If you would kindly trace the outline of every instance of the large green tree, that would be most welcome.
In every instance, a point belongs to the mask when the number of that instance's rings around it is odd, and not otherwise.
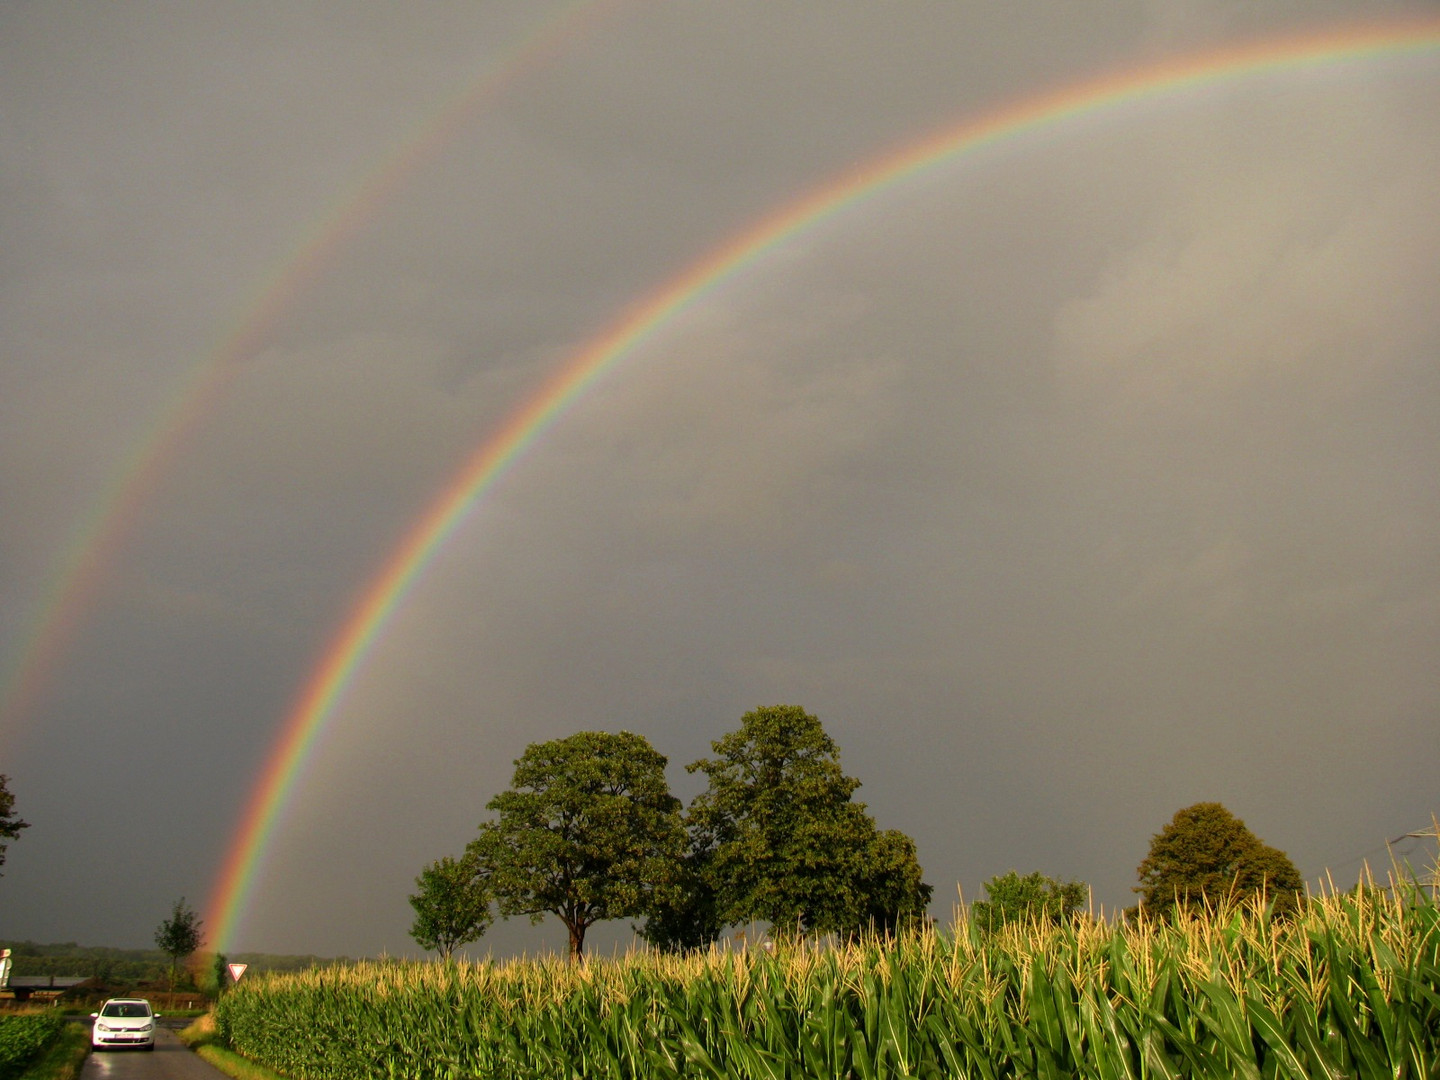
[[[580,958],[587,929],[599,920],[648,915],[673,877],[673,865],[684,856],[686,838],[678,801],[670,792],[663,772],[667,761],[642,736],[630,733],[581,732],[569,737],[530,745],[516,763],[511,789],[496,796],[487,806],[497,817],[480,825],[480,834],[467,849],[485,873],[503,916],[526,915],[538,924],[546,914],[555,914],[568,929],[570,958]]]
[[[202,921],[194,910],[188,907],[183,896],[175,902],[170,916],[157,927],[154,937],[157,947],[170,956],[170,990],[174,990],[178,965],[180,961],[194,953],[203,942]]]
[[[985,886],[987,898],[972,905],[971,917],[982,929],[993,932],[1010,923],[1058,923],[1072,916],[1088,898],[1088,887],[1081,881],[1062,882],[1044,875],[1037,871],[1023,876],[1012,870],[988,881]]]
[[[443,960],[449,960],[455,949],[478,939],[493,921],[491,892],[476,860],[470,855],[459,860],[446,856],[424,868],[416,879],[417,893],[410,896],[409,901],[416,914],[410,932],[411,937],[424,949],[438,952]]]
[[[1265,844],[1219,802],[1201,802],[1177,811],[1170,823],[1153,836],[1148,855],[1138,867],[1139,884],[1133,890],[1141,895],[1141,906],[1144,912],[1168,917],[1178,907],[1214,906],[1258,895],[1274,904],[1278,913],[1296,909],[1304,896],[1304,880],[1285,852]]]
[[[864,805],[851,799],[860,782],[842,773],[837,745],[824,731],[819,720],[798,706],[781,705],[756,709],[742,717],[740,728],[711,744],[716,756],[686,766],[707,776],[708,788],[691,803],[688,817],[699,847],[705,852],[704,875],[715,897],[717,916],[722,925],[764,920],[779,933],[856,933],[872,925],[885,930],[922,915],[932,889],[923,883],[913,844],[903,833],[878,831]]]
[[[0,839],[0,865],[4,864],[6,851],[9,845],[5,841],[18,839],[21,830],[28,828],[29,824],[13,814],[14,798],[8,787],[9,777],[0,773]]]

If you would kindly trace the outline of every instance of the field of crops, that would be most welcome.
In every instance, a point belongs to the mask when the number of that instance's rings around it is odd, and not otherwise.
[[[58,1037],[64,1023],[58,1012],[46,1012],[13,1014],[0,1016],[0,1080],[9,1080],[20,1075],[29,1064]]]
[[[1282,921],[1250,908],[1167,924],[1116,926],[1093,921],[1004,931],[990,938],[962,920],[952,934],[834,949],[792,948],[779,954],[718,952],[681,960],[647,955],[568,966],[561,961],[463,965],[376,963],[267,978],[235,988],[217,1007],[217,1031],[234,1049],[297,1080],[488,1077],[672,1078],[1075,1077],[1426,1078],[1440,1076],[1440,907],[1419,888],[1316,898],[1302,914]]]

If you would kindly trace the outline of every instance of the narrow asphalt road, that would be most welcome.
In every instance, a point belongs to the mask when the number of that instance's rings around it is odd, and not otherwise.
[[[86,1058],[79,1080],[229,1080],[225,1075],[187,1049],[170,1030],[160,1027],[157,1031],[156,1045],[153,1053],[130,1049],[93,1052]]]

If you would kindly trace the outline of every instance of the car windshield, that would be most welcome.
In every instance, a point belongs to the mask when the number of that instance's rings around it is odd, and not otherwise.
[[[101,1015],[114,1018],[141,1018],[150,1016],[150,1010],[148,1004],[144,1002],[109,1002],[103,1007]]]

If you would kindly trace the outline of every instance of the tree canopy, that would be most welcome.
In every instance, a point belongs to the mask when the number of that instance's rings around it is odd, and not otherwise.
[[[1219,802],[1202,802],[1177,811],[1172,821],[1153,837],[1148,854],[1137,869],[1140,883],[1133,891],[1141,894],[1141,908],[1148,913],[1168,916],[1177,908],[1222,904],[1258,894],[1282,912],[1294,909],[1302,900],[1304,889],[1303,877],[1285,853],[1264,843]]]
[[[154,937],[157,947],[170,957],[170,983],[172,991],[175,984],[176,969],[180,960],[194,953],[202,943],[202,921],[194,910],[188,907],[183,896],[175,902],[170,916],[157,927]]]
[[[13,813],[14,797],[8,787],[9,777],[0,773],[0,839],[0,865],[4,864],[8,845],[5,841],[18,839],[21,830],[30,827],[28,822],[24,821]]]
[[[667,761],[642,736],[630,733],[581,732],[569,737],[530,745],[516,763],[511,789],[499,794],[487,805],[498,816],[480,826],[480,834],[467,849],[489,881],[503,916],[526,915],[535,923],[554,913],[568,929],[570,958],[581,956],[586,930],[597,921],[646,915],[656,904],[687,844],[678,801],[670,792],[663,772]]]
[[[987,898],[972,905],[971,918],[984,930],[994,932],[1011,923],[1058,923],[1072,916],[1088,898],[1088,889],[1084,882],[1076,881],[1062,882],[1044,875],[1037,871],[1023,876],[1013,870],[989,880],[985,886]]]
[[[872,925],[885,931],[922,914],[932,891],[922,880],[913,842],[901,832],[880,832],[863,805],[851,799],[860,782],[842,773],[838,748],[815,717],[798,706],[780,705],[756,709],[742,717],[740,728],[711,743],[716,756],[686,766],[707,776],[708,788],[693,800],[687,817],[705,857],[703,875],[713,893],[720,924],[766,921],[780,933],[857,933]]]
[[[493,921],[490,890],[476,860],[468,856],[459,860],[446,856],[424,868],[416,879],[417,893],[410,896],[409,901],[416,913],[410,932],[411,937],[424,949],[437,952],[447,961],[456,948],[478,939]]]

